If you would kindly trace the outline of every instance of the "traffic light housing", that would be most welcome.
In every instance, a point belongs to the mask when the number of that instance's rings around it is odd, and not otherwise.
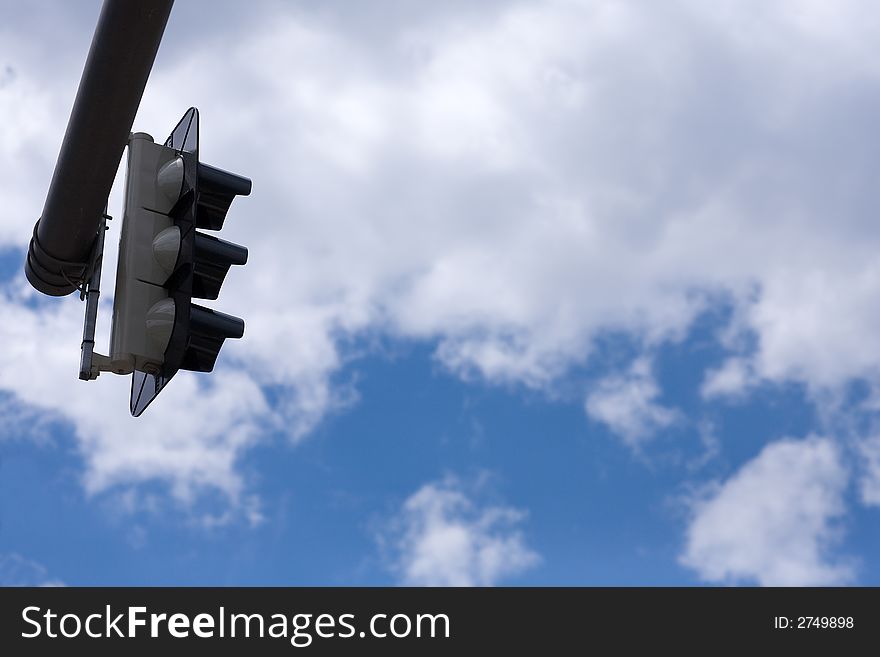
[[[163,145],[155,144],[150,136],[139,132],[130,136],[123,222],[111,334],[111,368],[118,373],[133,372],[130,411],[138,417],[179,370],[211,372],[225,339],[243,337],[244,320],[192,303],[193,299],[217,299],[229,267],[247,262],[247,248],[196,230],[220,231],[234,196],[251,194],[251,180],[198,161],[198,110],[190,108]]]

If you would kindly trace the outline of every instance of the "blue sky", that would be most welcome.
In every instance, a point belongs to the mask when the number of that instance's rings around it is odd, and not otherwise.
[[[140,419],[128,418],[128,380],[107,375],[87,385],[76,378],[83,306],[76,298],[50,299],[32,292],[21,274],[24,251],[43,202],[100,3],[5,3],[0,10],[0,161],[5,199],[0,211],[0,280],[6,313],[0,336],[7,349],[0,375],[0,584],[559,585],[878,585],[880,543],[880,342],[876,333],[879,280],[874,118],[880,108],[880,11],[869,2],[611,2],[599,1],[401,3],[379,0],[367,12],[349,3],[214,3],[203,30],[192,29],[206,4],[181,2],[174,10],[134,127],[162,140],[190,104],[202,111],[202,159],[252,177],[255,191],[234,203],[222,237],[249,246],[250,262],[230,273],[216,308],[246,318],[246,338],[226,345],[213,375],[179,375]],[[118,220],[108,241],[104,290],[114,280]],[[112,298],[103,295],[97,348],[107,344]],[[120,215],[122,170],[110,196],[110,214]]]

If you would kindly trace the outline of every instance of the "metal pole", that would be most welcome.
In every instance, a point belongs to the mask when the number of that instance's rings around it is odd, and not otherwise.
[[[98,305],[100,294],[100,285],[102,269],[105,234],[107,228],[106,223],[110,218],[105,209],[99,224],[94,259],[91,269],[91,275],[84,293],[86,300],[86,309],[84,322],[83,339],[81,345],[81,361],[79,378],[83,380],[90,380],[97,377],[97,372],[93,370],[93,362]]]
[[[173,0],[105,0],[95,32],[41,217],[36,223],[25,266],[26,277],[35,289],[51,296],[65,296],[85,284],[104,208],[173,4]]]

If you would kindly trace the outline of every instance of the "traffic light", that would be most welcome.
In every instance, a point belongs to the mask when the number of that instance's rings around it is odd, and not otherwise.
[[[243,337],[244,320],[195,304],[192,299],[217,299],[229,267],[247,263],[247,248],[195,230],[220,230],[234,196],[251,194],[251,180],[198,162],[198,110],[190,108],[163,145],[155,144],[150,136],[140,132],[130,136],[123,222],[111,333],[110,365],[117,374],[133,372],[130,411],[138,417],[179,370],[211,372],[225,339]]]

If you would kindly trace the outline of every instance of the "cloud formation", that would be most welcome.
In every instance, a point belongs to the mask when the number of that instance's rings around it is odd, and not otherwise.
[[[491,586],[534,567],[541,559],[527,545],[519,527],[525,519],[525,512],[510,507],[478,504],[459,480],[448,477],[439,481],[425,484],[405,501],[399,513],[389,525],[389,531],[379,539],[391,548],[394,560],[393,568],[402,584],[417,586]]]
[[[603,423],[629,446],[635,448],[659,431],[669,427],[682,417],[677,411],[664,406],[655,401],[661,392],[651,373],[651,363],[645,358],[640,358],[633,363],[628,372],[622,375],[611,375],[600,381],[588,395],[585,404],[587,414],[593,419]]]
[[[839,585],[851,582],[855,574],[852,565],[833,556],[830,550],[841,536],[838,523],[845,514],[844,494],[849,478],[838,449],[831,440],[815,437],[805,440],[784,440],[769,444],[752,460],[703,498],[695,501],[680,563],[696,571],[701,579],[715,583],[743,583],[770,586],[818,586]]]

